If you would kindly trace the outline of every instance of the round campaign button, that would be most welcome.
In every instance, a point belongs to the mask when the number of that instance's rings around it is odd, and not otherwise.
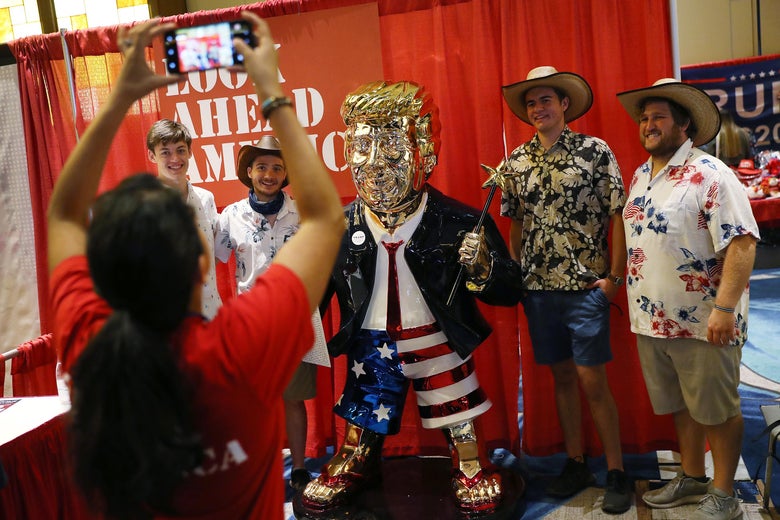
[[[366,238],[366,235],[364,231],[360,230],[354,232],[351,238],[353,244],[357,245],[361,245],[365,242]]]

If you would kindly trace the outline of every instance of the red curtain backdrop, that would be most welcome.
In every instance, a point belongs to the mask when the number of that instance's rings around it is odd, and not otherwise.
[[[512,115],[502,99],[500,86],[524,79],[530,69],[543,64],[584,75],[595,91],[594,107],[571,127],[604,138],[616,153],[626,182],[645,155],[638,142],[637,129],[614,97],[620,91],[651,85],[657,78],[672,76],[668,0],[633,2],[610,0],[520,2],[513,0],[378,0],[385,79],[410,80],[425,85],[439,105],[442,123],[442,151],[430,182],[445,193],[479,208],[487,196],[480,186],[485,179],[479,163],[494,165],[509,151],[532,136],[532,130]],[[36,229],[42,330],[50,330],[44,236],[44,215],[53,183],[75,140],[74,126],[81,132],[105,98],[119,65],[113,27],[67,33],[68,45],[75,57],[78,106],[75,125],[70,113],[60,39],[55,35],[12,41],[11,50],[18,59]],[[548,370],[534,365],[522,309],[482,307],[495,332],[476,352],[477,372],[495,406],[478,422],[482,438],[491,447],[503,446],[518,452],[521,447],[517,423],[517,390],[522,358],[524,421],[522,451],[536,455],[563,451]],[[629,333],[625,293],[616,301],[622,310],[613,315],[613,349],[616,357],[608,369],[621,416],[622,438],[626,452],[642,452],[671,445],[672,423],[652,416],[635,350],[634,337]],[[149,96],[129,115],[111,152],[104,189],[129,173],[150,168],[145,159],[144,132],[158,116],[156,97]],[[343,360],[337,359],[333,370],[321,369],[318,399],[309,404],[311,424],[308,455],[321,455],[325,446],[338,443],[330,407],[334,390],[340,392],[344,373]],[[410,401],[401,434],[387,441],[386,455],[447,452],[440,432],[418,432],[416,406]],[[363,0],[272,0],[244,7],[266,17],[367,3]],[[236,17],[239,7],[173,17],[182,25]],[[586,427],[586,444],[591,455],[602,451],[591,424]],[[509,221],[499,215],[498,202],[494,202],[490,212],[507,238]],[[224,268],[220,273],[223,288],[233,282]]]
[[[659,78],[672,77],[670,17],[667,1],[629,2],[618,0],[595,0],[580,2],[557,0],[530,3],[505,0],[502,4],[501,33],[508,39],[502,47],[502,84],[508,84],[525,79],[527,72],[538,65],[553,65],[560,71],[575,71],[587,80],[594,92],[594,104],[588,113],[570,125],[574,130],[604,138],[615,153],[621,168],[624,184],[628,186],[634,170],[648,156],[639,144],[637,128],[614,97],[618,92],[650,85]],[[676,448],[672,418],[653,416],[637,356],[635,338],[630,329],[625,291],[621,290],[611,315],[613,361],[607,365],[607,372],[620,416],[621,437],[625,452],[638,453],[659,449]],[[558,419],[553,400],[553,384],[550,372],[534,364],[524,313],[518,309],[523,381],[524,416],[523,447],[526,452],[541,455],[564,451],[563,439],[557,426]],[[533,135],[532,128],[513,116],[507,105],[502,104],[503,116],[509,151]],[[583,406],[585,445],[591,455],[600,454],[602,449],[588,410]]]
[[[35,232],[34,240],[38,266],[38,298],[40,309],[41,331],[47,332],[52,330],[48,308],[48,277],[46,273],[46,210],[55,178],[73,144],[73,131],[67,132],[68,124],[63,118],[57,92],[68,93],[67,84],[57,84],[57,64],[62,64],[62,48],[50,45],[49,41],[58,41],[48,36],[34,36],[9,43],[18,64],[20,97],[24,123],[30,188]]]
[[[67,455],[66,417],[61,415],[55,417],[37,428],[5,444],[0,447],[0,459],[9,477],[8,485],[0,493],[0,519],[20,519],[97,520],[101,517],[91,513],[77,489],[74,481],[69,473],[70,460]]]

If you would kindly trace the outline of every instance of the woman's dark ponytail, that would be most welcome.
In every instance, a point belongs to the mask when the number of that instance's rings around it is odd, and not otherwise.
[[[200,452],[199,439],[193,428],[189,395],[170,347],[160,336],[138,323],[124,310],[113,314],[80,357],[72,372],[74,389],[71,432],[76,478],[87,496],[109,517],[124,518],[142,518],[144,509],[165,510],[170,496],[184,473],[197,465]]]
[[[116,189],[100,197],[94,207],[94,218],[89,230],[87,250],[91,273],[97,290],[113,308],[114,312],[84,350],[71,371],[73,390],[72,394],[71,447],[76,480],[93,507],[111,518],[146,518],[154,511],[164,511],[169,508],[170,497],[185,473],[199,464],[202,452],[193,419],[191,392],[169,339],[186,315],[194,285],[199,282],[199,257],[202,247],[192,213],[178,193],[164,187],[153,176],[141,175],[127,179]]]

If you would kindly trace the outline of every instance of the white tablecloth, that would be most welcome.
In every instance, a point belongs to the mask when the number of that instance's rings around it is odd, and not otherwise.
[[[0,445],[3,445],[40,426],[55,417],[69,410],[70,405],[66,403],[58,396],[41,396],[43,397],[2,398],[2,401],[19,399],[14,404],[0,411]]]

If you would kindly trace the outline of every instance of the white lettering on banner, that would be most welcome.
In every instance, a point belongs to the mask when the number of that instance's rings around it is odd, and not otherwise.
[[[188,95],[194,92],[201,93],[207,93],[212,90],[219,84],[230,90],[235,90],[242,89],[247,84],[248,76],[245,72],[232,72],[228,69],[224,68],[219,68],[206,71],[202,73],[197,71],[188,72],[186,82],[168,85],[166,96],[170,97],[182,95]]]
[[[198,111],[200,126],[196,126],[190,111],[190,107],[186,102],[180,101],[175,104],[174,120],[178,121],[188,128],[193,139],[245,134],[261,132],[265,130],[270,130],[270,126],[263,127],[263,122],[258,118],[259,112],[256,94],[228,98],[201,99],[194,102],[198,105]],[[235,129],[231,128],[229,116],[231,109],[235,115],[237,125]],[[218,123],[216,133],[213,125],[214,120]]]
[[[713,99],[718,108],[724,108],[731,97],[734,101],[735,107],[734,111],[736,115],[744,119],[750,119],[759,117],[763,115],[766,107],[771,107],[771,113],[776,114],[780,113],[780,105],[777,101],[780,94],[780,81],[771,81],[771,89],[767,89],[767,83],[757,83],[752,85],[740,86],[735,86],[732,94],[723,89],[707,89],[703,90]],[[753,107],[745,107],[745,99],[753,99]]]
[[[192,71],[187,74],[187,81],[181,85],[176,83],[168,85],[166,97],[191,94],[190,86],[194,92],[207,93],[214,89],[217,84],[217,81],[225,87],[232,90],[236,90],[242,88],[247,82],[248,78],[248,74],[244,72],[238,72],[234,73],[226,68],[219,68],[205,71],[202,75],[199,71]],[[286,82],[280,69],[278,69],[278,79],[281,84]],[[282,45],[277,43],[274,47],[278,50]],[[201,82],[202,76],[205,80],[205,84]],[[161,60],[165,69],[165,60]]]
[[[199,182],[210,182],[239,180],[235,172],[236,168],[235,159],[237,151],[233,142],[222,143],[221,149],[221,153],[217,150],[216,146],[212,144],[205,145],[201,147],[206,157],[206,177]],[[194,183],[198,182],[190,174],[190,181]],[[192,161],[191,164],[196,161]]]
[[[759,116],[763,111],[765,103],[764,94],[764,84],[755,84],[755,105],[754,110],[750,111],[747,110],[744,105],[744,87],[736,87],[735,92],[735,104],[736,112],[740,117],[747,118],[751,118]]]
[[[292,89],[297,116],[301,124],[305,128],[315,126],[321,122],[324,114],[324,103],[321,94],[314,88]]]
[[[236,111],[237,114],[246,114],[247,118],[241,117],[236,118],[238,124],[235,134],[243,134],[260,132],[262,128],[262,122],[260,115],[259,105],[256,94],[251,94],[247,96],[237,96],[233,98]]]
[[[203,124],[199,137],[220,137],[233,134],[230,127],[230,120],[228,117],[228,98],[215,98],[211,99],[202,99],[197,102],[200,109],[200,119]],[[215,134],[212,123],[216,121],[218,130]],[[237,98],[232,98],[233,102]]]
[[[187,128],[194,137],[194,127],[192,119],[190,115],[188,105],[184,102],[177,102],[175,105],[175,109],[174,120],[179,122]]]
[[[754,128],[754,133],[757,143],[770,143],[770,136],[772,137],[771,141],[775,143],[780,143],[780,122],[775,124],[770,129],[770,125],[759,125]]]
[[[277,68],[278,72],[278,82],[282,84],[286,82],[286,81],[283,76],[280,68]],[[281,44],[277,43],[275,43],[275,48],[278,53],[278,50],[281,46]]]
[[[208,138],[271,131],[271,126],[267,122],[264,126],[259,114],[257,94],[235,96],[231,98],[224,97],[201,99],[196,100],[200,125],[196,125],[193,119],[190,106],[184,101],[175,102],[175,119],[187,127],[194,139],[201,138]],[[296,115],[304,128],[309,128],[317,125],[322,121],[324,113],[324,103],[321,94],[313,88],[294,89]],[[236,128],[231,128],[230,113],[235,116]]]
[[[248,456],[240,443],[236,440],[232,440],[227,442],[222,452],[219,455],[214,448],[207,448],[203,450],[204,458],[203,464],[192,470],[192,475],[203,477],[226,471],[232,467],[237,466],[248,460]]]
[[[713,101],[719,109],[724,107],[727,103],[728,99],[728,95],[726,91],[721,89],[706,89],[705,91],[713,100]]]
[[[326,135],[326,136],[323,142],[321,155],[323,162],[328,169],[335,172],[343,171],[347,169],[347,165],[343,155],[343,144],[345,136],[344,132],[335,131]],[[340,145],[338,146],[339,154],[336,153],[337,148],[335,143],[336,137],[340,137],[342,141]],[[338,165],[336,161],[337,156],[342,159],[342,164]]]
[[[198,100],[197,103],[200,109],[200,116],[202,125],[199,137],[204,138],[230,135],[231,131],[228,116],[227,98],[218,98]],[[218,130],[215,134],[213,124],[216,120]]]
[[[199,146],[193,141],[193,151],[201,151],[205,156],[206,171],[204,176],[199,167],[199,161],[193,156],[190,160],[190,165],[188,171],[188,179],[194,184],[239,180],[236,174],[236,158],[238,149],[242,146],[252,144],[254,141],[225,142],[221,144],[219,148],[213,144],[207,144]],[[344,136],[343,132],[334,131],[326,135],[320,147],[318,142],[319,134],[311,134],[307,136],[312,146],[320,155],[326,168],[334,172],[342,172],[347,170],[347,165],[343,157],[343,144]]]
[[[253,143],[256,137],[273,132],[270,123],[262,118],[259,100],[246,73],[221,68],[202,72],[189,72],[182,82],[168,86],[164,96],[172,101],[174,109],[173,119],[187,127],[193,138],[191,158],[188,173],[189,181],[196,185],[238,180],[236,173],[236,154],[241,145]],[[326,118],[326,109],[323,94],[315,87],[290,88],[290,95],[293,100],[297,118],[304,128],[314,130],[308,137],[312,145],[322,159],[325,166],[332,172],[341,172],[348,169],[343,154],[344,133],[330,128],[318,128]],[[277,68],[280,83],[287,83],[281,70]]]
[[[340,136],[343,142],[344,136],[344,132],[332,132],[327,135],[323,141],[322,147],[319,146],[317,141],[319,136],[318,134],[308,134],[307,136],[312,146],[319,154],[326,168],[334,172],[339,172],[347,169],[347,165],[345,159],[341,165],[336,163],[336,158],[340,156],[343,160],[343,143],[339,149],[342,153],[337,156],[336,152],[335,137]]]
[[[758,82],[748,85],[733,86],[733,91],[721,88],[704,90],[710,96],[718,107],[728,109],[731,101],[733,114],[742,120],[744,127],[752,132],[758,147],[775,147],[780,141],[780,123],[756,124],[780,113],[780,103],[777,99],[780,95],[780,80]],[[752,106],[746,107],[748,101]]]
[[[203,177],[202,177],[198,168],[198,163],[195,159],[194,154],[190,156],[189,165],[187,175],[188,179],[191,183],[195,184],[199,184],[204,182]]]
[[[780,82],[772,82],[772,92],[771,94],[773,102],[773,108],[772,112],[775,114],[780,113],[780,103],[777,102],[780,101]]]

